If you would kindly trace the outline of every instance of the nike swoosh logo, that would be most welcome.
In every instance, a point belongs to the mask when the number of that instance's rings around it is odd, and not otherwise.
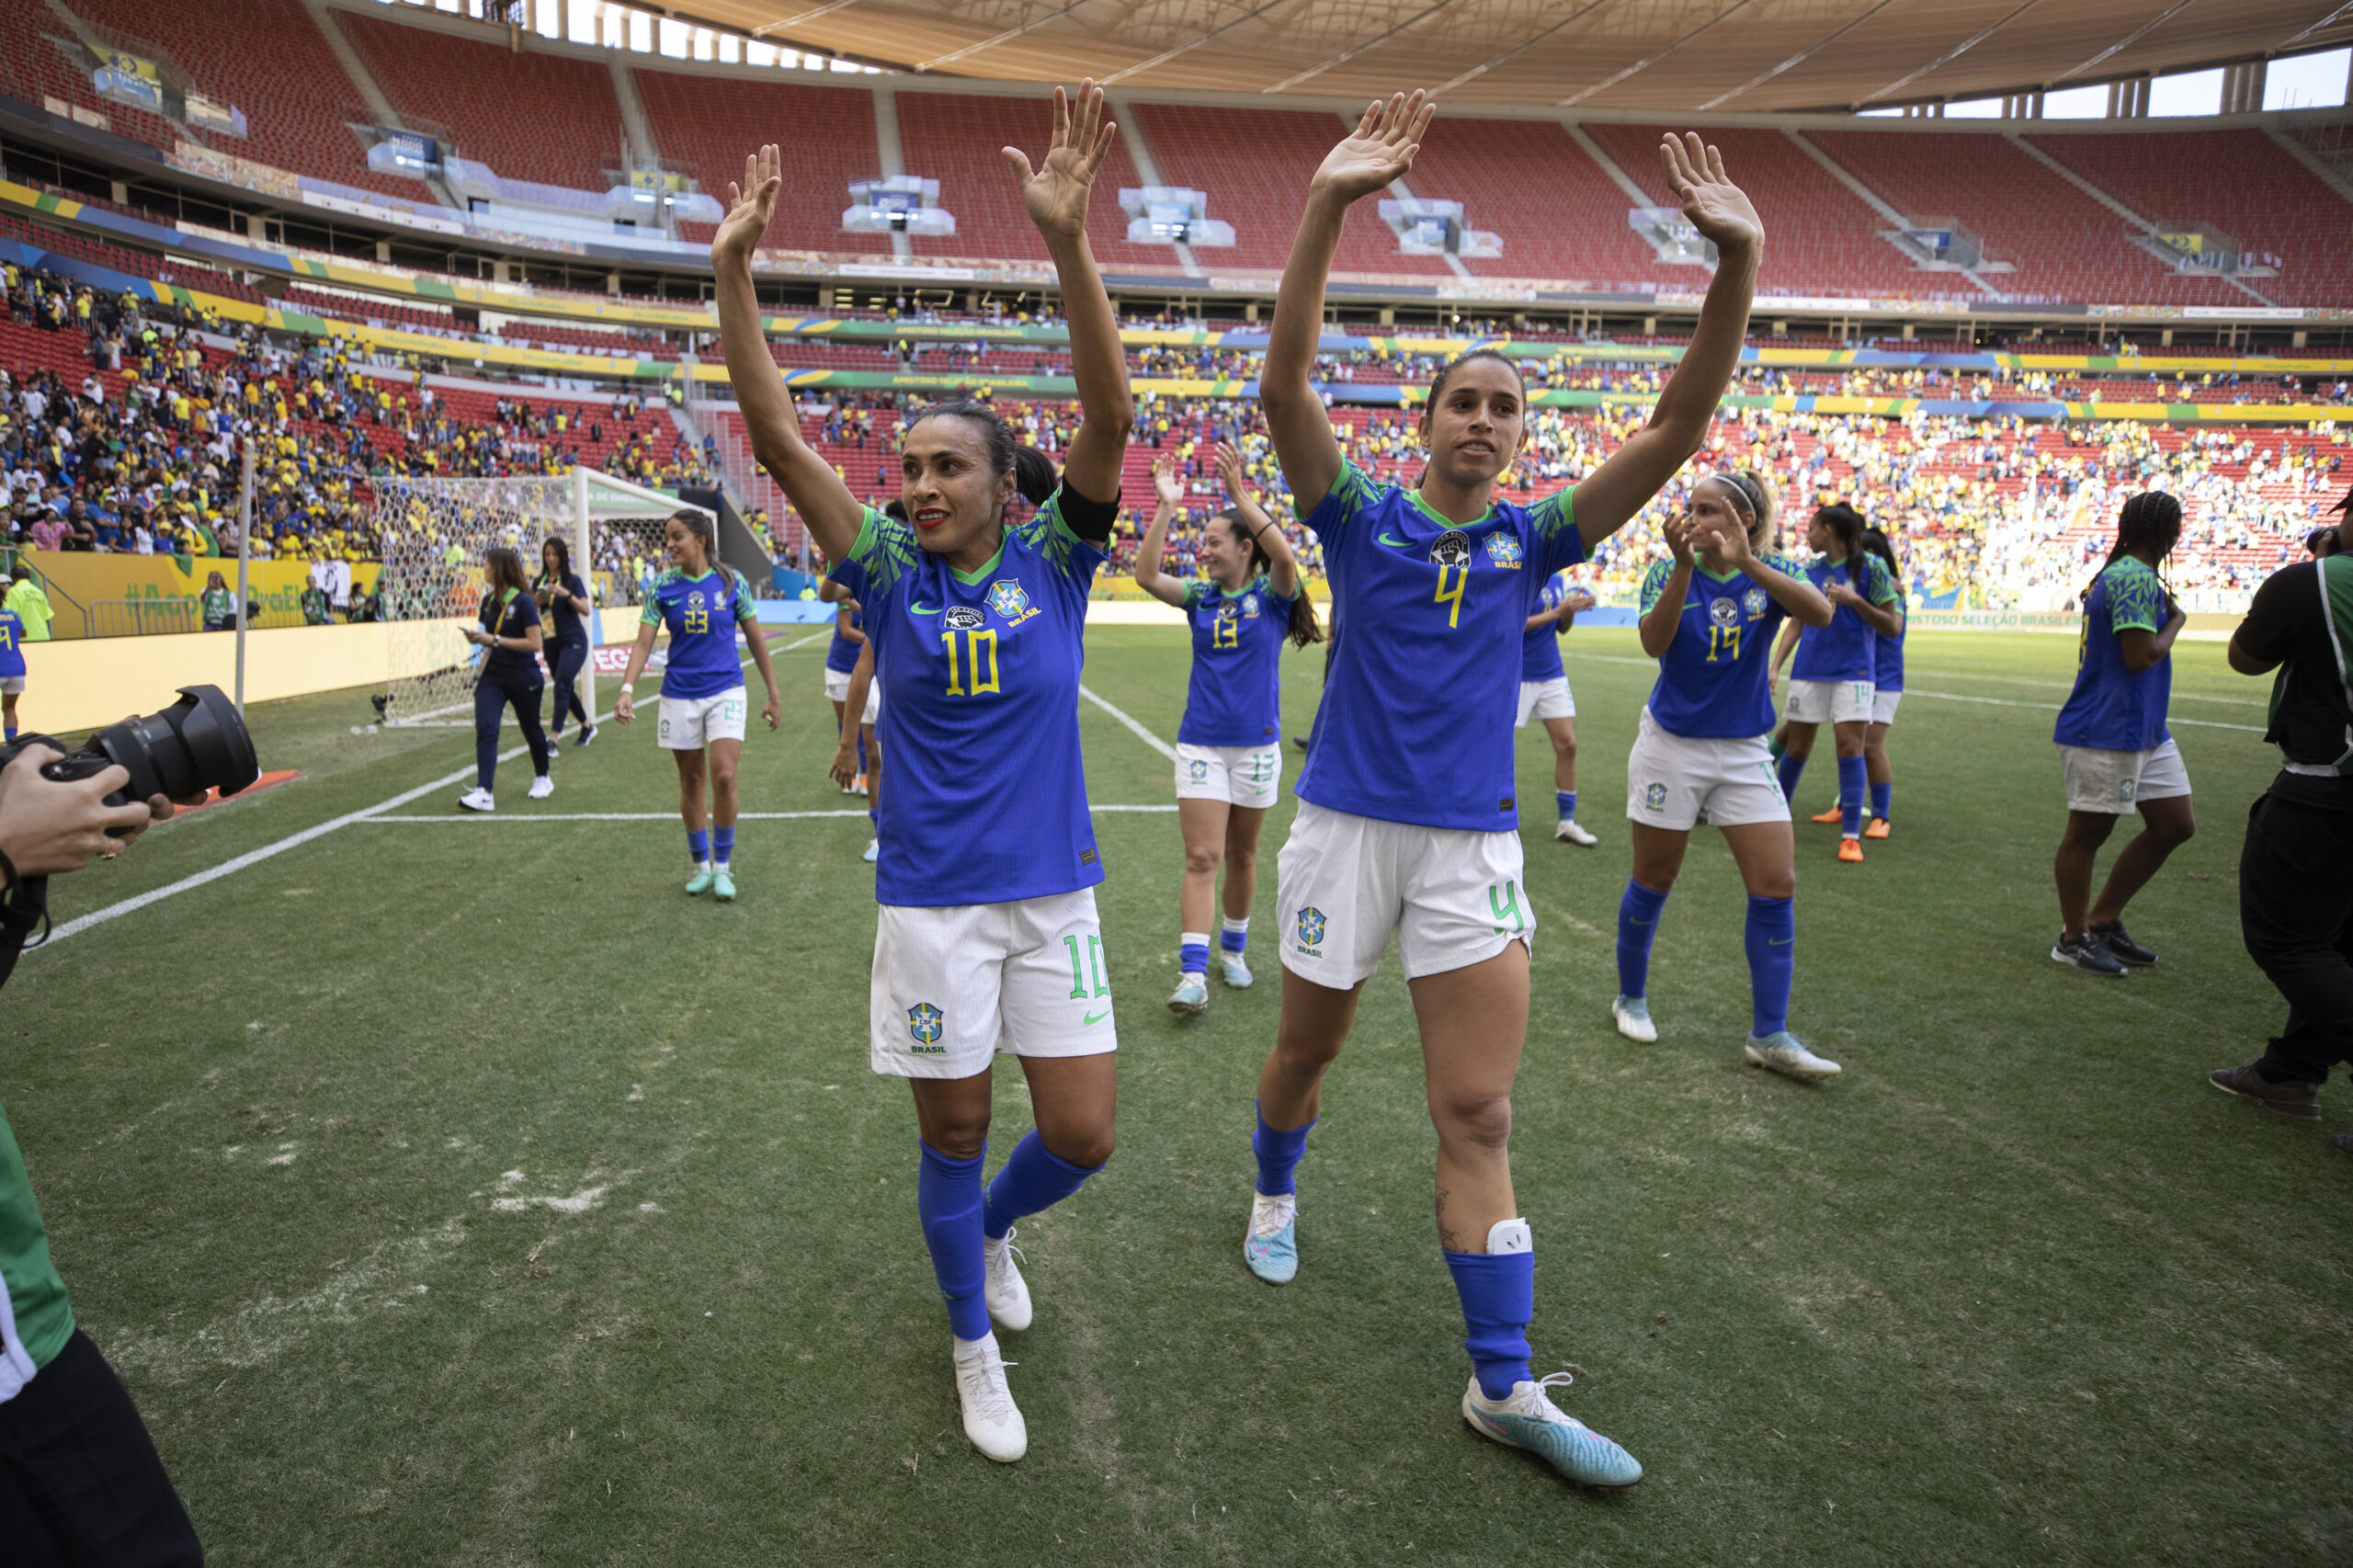
[[[918,615],[936,615],[941,613],[941,607],[926,607],[919,601],[915,601],[911,606],[912,612]]]
[[[1089,1014],[1085,1016],[1083,1021],[1083,1027],[1092,1027],[1110,1016],[1111,1009],[1106,1008],[1100,1013]]]
[[[1646,920],[1630,919],[1629,924],[1636,926],[1651,926],[1656,924],[1655,919]]]
[[[1790,938],[1768,938],[1768,945],[1775,946],[1785,946],[1793,944],[1794,937]]]
[[[1410,548],[1412,541],[1385,532],[1376,536],[1378,542],[1400,548]]]

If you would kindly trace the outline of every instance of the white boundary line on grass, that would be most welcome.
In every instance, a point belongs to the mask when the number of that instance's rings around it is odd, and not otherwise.
[[[367,808],[317,824],[164,886],[112,903],[52,927],[45,940],[25,950],[28,953],[41,951],[85,930],[230,875],[354,824],[369,821],[438,790],[462,781],[474,773],[474,766],[470,765]],[[831,634],[827,631],[803,637],[779,651],[791,652]],[[502,764],[525,755],[528,745],[518,745],[497,754]],[[609,711],[590,722],[600,724],[611,719]],[[738,668],[749,664],[748,654]]]
[[[1079,687],[1080,697],[1093,703],[1161,755],[1173,762],[1178,759],[1174,747],[1149,730],[1138,721],[1082,683]]]

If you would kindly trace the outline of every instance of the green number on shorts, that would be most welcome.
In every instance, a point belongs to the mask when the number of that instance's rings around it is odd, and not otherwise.
[[[1507,880],[1506,883],[1499,885],[1491,884],[1489,891],[1492,914],[1497,924],[1493,927],[1497,935],[1524,933],[1525,927],[1515,881]],[[1511,922],[1507,928],[1502,922],[1506,920]]]
[[[1074,985],[1069,996],[1073,1001],[1108,996],[1109,993],[1102,976],[1101,955],[1101,938],[1097,934],[1086,937],[1085,960],[1083,964],[1079,939],[1075,935],[1063,937],[1073,969]],[[1092,984],[1091,994],[1089,988],[1090,977]]]

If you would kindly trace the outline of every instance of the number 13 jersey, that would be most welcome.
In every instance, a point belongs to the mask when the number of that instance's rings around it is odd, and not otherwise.
[[[1088,592],[1105,554],[1063,521],[1063,506],[1096,505],[1059,489],[1028,523],[1006,530],[998,554],[972,574],[959,573],[920,545],[911,526],[870,508],[847,558],[831,574],[859,601],[883,696],[878,732],[885,760],[879,812],[878,903],[889,905],[942,907],[1002,903],[1074,892],[1104,881],[1087,802],[1077,715]]]
[[[1327,496],[1303,519],[1321,542],[1338,627],[1328,680],[1296,792],[1301,800],[1355,815],[1436,828],[1493,832],[1517,829],[1514,734],[1526,619],[1542,584],[1586,555],[1567,489],[1529,509],[1499,501],[1472,525],[1457,525],[1427,507],[1417,494],[1375,482],[1346,462]]]

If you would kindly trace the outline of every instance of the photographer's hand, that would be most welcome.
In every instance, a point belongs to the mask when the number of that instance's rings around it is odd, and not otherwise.
[[[117,854],[127,841],[108,837],[108,828],[141,829],[171,814],[171,802],[163,799],[109,809],[103,797],[129,782],[127,770],[113,766],[86,779],[61,782],[45,778],[39,769],[63,755],[46,746],[29,745],[0,773],[0,852],[5,852],[20,877],[36,877],[78,871],[94,858]]]

